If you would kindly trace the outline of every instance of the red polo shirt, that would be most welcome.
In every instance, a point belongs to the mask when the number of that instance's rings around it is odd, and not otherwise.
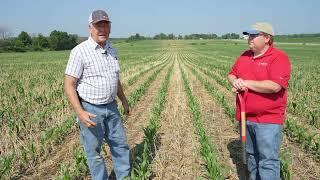
[[[285,117],[286,106],[287,100],[287,92],[286,88],[290,77],[290,62],[288,56],[283,52],[277,49],[272,46],[261,56],[253,59],[253,52],[250,50],[244,52],[236,61],[231,70],[229,74],[235,75],[237,78],[241,78],[245,80],[256,80],[254,81],[270,80],[280,85],[283,88],[277,93],[260,93],[249,90],[245,100],[246,104],[246,114],[247,120],[259,123],[283,124]],[[240,105],[237,99],[236,112],[236,119],[240,121]]]

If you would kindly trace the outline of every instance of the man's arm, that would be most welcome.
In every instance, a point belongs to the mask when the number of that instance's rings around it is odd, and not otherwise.
[[[244,80],[244,86],[247,88],[256,92],[263,93],[275,93],[279,92],[282,88],[280,85],[270,80],[255,81],[253,80]]]
[[[279,92],[282,88],[280,85],[270,80],[257,81],[251,80],[244,80],[235,76],[231,74],[227,76],[229,82],[232,86],[232,88],[233,92],[240,91],[241,91],[245,88],[247,88],[253,91],[261,93],[275,93]]]
[[[118,88],[117,95],[121,101],[123,106],[125,115],[129,115],[130,111],[129,105],[126,97],[123,90],[122,85],[119,79],[118,81]]]
[[[73,109],[77,115],[79,119],[82,123],[88,127],[94,126],[97,124],[89,119],[96,116],[86,111],[82,108],[82,107],[80,103],[78,95],[76,91],[76,84],[78,79],[74,77],[67,75],[65,75],[64,87],[66,95],[67,96],[69,101],[71,104]]]

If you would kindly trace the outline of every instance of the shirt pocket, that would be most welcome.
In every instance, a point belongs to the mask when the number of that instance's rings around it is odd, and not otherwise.
[[[109,57],[107,59],[107,67],[108,65],[107,70],[108,68],[107,73],[108,74],[113,78],[117,78],[119,77],[120,69],[119,63],[118,60],[117,60],[113,57],[109,55]]]
[[[99,74],[99,70],[98,67],[100,66],[97,61],[98,60],[96,60],[92,58],[87,58],[87,59],[84,64],[84,76],[88,77],[97,76],[95,75]]]

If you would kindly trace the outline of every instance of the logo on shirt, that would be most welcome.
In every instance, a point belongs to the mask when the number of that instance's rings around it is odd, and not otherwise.
[[[260,62],[259,65],[262,66],[267,66],[269,64],[266,62]]]

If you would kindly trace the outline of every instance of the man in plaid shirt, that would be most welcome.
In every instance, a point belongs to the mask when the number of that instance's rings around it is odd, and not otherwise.
[[[130,111],[126,97],[123,91],[119,77],[119,64],[115,49],[111,45],[109,38],[111,23],[106,12],[101,10],[96,10],[91,13],[89,17],[89,26],[90,36],[88,39],[77,46],[71,51],[70,56],[65,73],[65,92],[73,108],[77,115],[77,119],[80,126],[80,137],[86,154],[87,160],[92,178],[97,180],[108,179],[108,175],[105,164],[104,159],[101,155],[101,146],[104,140],[109,144],[111,150],[113,165],[117,179],[122,179],[129,175],[130,170],[129,153],[129,147],[127,141],[126,135],[119,112],[117,108],[116,96],[118,96],[122,103],[125,115],[128,115]]]

